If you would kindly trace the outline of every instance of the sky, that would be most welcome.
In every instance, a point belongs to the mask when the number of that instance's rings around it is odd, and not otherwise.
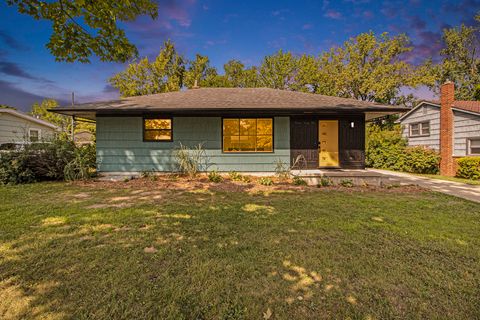
[[[196,53],[208,56],[212,65],[222,72],[224,63],[231,59],[238,59],[248,66],[260,64],[263,57],[281,49],[298,54],[307,53],[317,55],[363,32],[371,31],[378,33],[387,32],[392,35],[406,33],[410,38],[414,48],[407,58],[413,63],[419,63],[429,56],[438,61],[442,29],[463,24],[474,25],[473,17],[480,9],[480,0],[453,0],[433,1],[413,0],[391,1],[361,0],[286,1],[278,0],[233,1],[197,0],[159,0],[159,17],[155,20],[140,16],[136,21],[122,24],[128,37],[138,48],[140,57],[155,57],[164,41],[171,38],[179,52],[188,58],[194,58]],[[75,91],[75,101],[79,103],[117,98],[119,93],[107,84],[110,77],[125,68],[125,64],[101,62],[93,57],[90,64],[57,62],[45,46],[51,34],[51,24],[47,21],[39,21],[17,12],[16,7],[8,7],[4,1],[0,1],[0,104],[7,104],[28,112],[34,102],[39,102],[44,98],[55,98],[65,105],[70,103],[71,93]],[[425,88],[412,91],[420,98],[432,98],[434,94]]]

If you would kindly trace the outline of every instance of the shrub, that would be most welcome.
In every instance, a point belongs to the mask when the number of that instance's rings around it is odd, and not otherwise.
[[[221,175],[215,170],[212,171],[208,173],[208,178],[210,182],[218,183],[222,181],[223,179]]]
[[[242,175],[235,171],[231,171],[230,173],[229,171],[229,176],[232,181],[242,181]]]
[[[299,186],[306,186],[307,184],[307,182],[303,179],[301,177],[295,176],[293,179],[293,184]]]
[[[83,179],[90,177],[94,171],[95,165],[95,146],[76,147],[72,142],[64,139],[58,139],[48,142],[25,145],[23,149],[2,153],[0,155],[0,184],[17,184],[48,180]]]
[[[179,147],[173,152],[174,157],[177,163],[179,171],[192,177],[196,176],[200,171],[207,171],[209,166],[209,158],[206,153],[206,152],[201,143],[191,148],[180,143]]]
[[[291,172],[289,165],[281,160],[282,159],[278,159],[275,163],[275,175],[281,180],[287,180],[290,176],[290,170]]]
[[[407,172],[425,174],[434,174],[438,173],[439,169],[440,157],[439,153],[432,149],[427,148],[420,146],[414,147],[406,147],[401,157],[404,160],[400,163],[401,167],[399,169]]]
[[[64,170],[64,176],[65,180],[85,180],[91,178],[95,174],[96,156],[96,151],[94,145],[84,145],[86,146],[77,147],[75,150],[73,159],[65,165]]]
[[[353,181],[350,179],[344,179],[342,180],[341,180],[339,184],[344,187],[345,187],[349,188],[354,186]]]
[[[408,142],[401,136],[401,128],[398,124],[391,129],[383,130],[380,126],[373,124],[367,125],[367,134],[365,156],[366,166],[376,168],[397,170],[401,170],[402,164],[404,159],[402,157],[403,152]]]
[[[317,187],[326,187],[331,186],[333,185],[333,181],[329,178],[323,177],[320,180],[319,185],[318,183]]]
[[[480,157],[465,157],[457,160],[457,165],[458,163],[457,169],[456,176],[462,178],[474,180],[479,180],[480,178]]]
[[[264,177],[260,178],[259,182],[260,184],[265,186],[269,186],[273,185],[273,180],[271,178],[267,177]]]

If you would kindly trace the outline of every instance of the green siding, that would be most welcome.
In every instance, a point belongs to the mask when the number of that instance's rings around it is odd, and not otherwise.
[[[175,161],[172,155],[172,150],[176,148],[180,142],[185,145],[192,146],[202,143],[210,160],[211,168],[220,171],[273,171],[278,158],[286,163],[290,162],[290,153],[289,144],[290,138],[289,117],[274,117],[274,153],[244,153],[240,154],[222,153],[221,145],[222,129],[222,121],[220,117],[174,117],[173,122],[173,142],[143,142],[142,117],[97,117],[97,167],[100,172],[137,172],[150,170],[161,171],[172,171],[176,169]]]

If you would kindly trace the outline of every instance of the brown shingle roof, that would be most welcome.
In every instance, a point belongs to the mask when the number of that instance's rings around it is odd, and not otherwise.
[[[81,116],[82,112],[90,111],[98,114],[111,112],[148,112],[161,111],[174,113],[180,111],[187,112],[191,111],[200,112],[207,111],[211,112],[222,111],[268,110],[272,111],[305,110],[346,110],[381,112],[402,112],[410,109],[399,107],[394,107],[353,99],[344,98],[266,88],[200,88],[174,92],[132,97],[112,101],[91,103],[59,108],[51,111],[67,114],[76,114]]]
[[[454,101],[453,106],[455,108],[456,108],[471,112],[478,113],[480,114],[480,101]]]

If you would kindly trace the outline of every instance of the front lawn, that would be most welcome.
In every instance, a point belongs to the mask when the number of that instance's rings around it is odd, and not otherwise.
[[[113,183],[46,183],[18,186],[0,187],[0,318],[5,319],[266,319],[311,319],[350,318],[354,319],[423,318],[472,319],[480,316],[480,204],[414,188],[369,189],[365,188],[254,187],[250,184],[229,181],[218,184],[196,181],[188,183],[162,178],[158,181],[143,180]]]

